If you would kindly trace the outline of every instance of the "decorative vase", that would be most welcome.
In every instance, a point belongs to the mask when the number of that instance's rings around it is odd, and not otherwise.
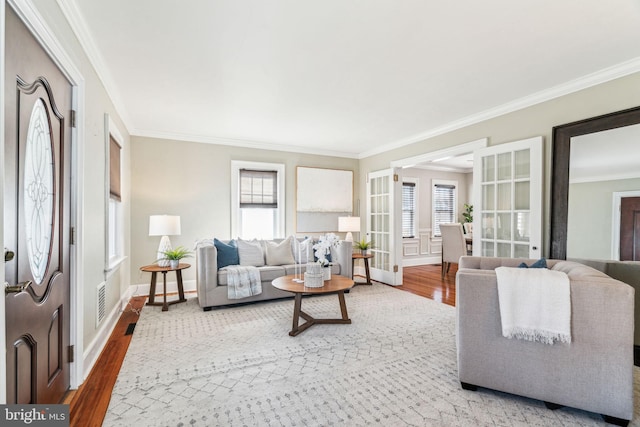
[[[170,268],[173,269],[177,269],[179,265],[180,260],[170,260]]]
[[[325,281],[330,280],[331,280],[331,267],[329,266],[325,267],[323,267],[323,273],[324,279]]]

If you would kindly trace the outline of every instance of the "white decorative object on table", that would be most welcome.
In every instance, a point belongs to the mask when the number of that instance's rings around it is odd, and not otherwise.
[[[316,263],[308,263],[306,267],[306,271],[304,274],[304,283],[305,287],[324,287],[324,279],[323,268],[320,264]]]
[[[149,221],[149,236],[162,236],[158,249],[156,259],[158,260],[157,265],[161,267],[169,267],[170,263],[164,253],[173,249],[172,248],[168,235],[180,235],[181,233],[180,216],[162,215],[151,215]]]
[[[339,238],[334,233],[330,233],[320,237],[318,243],[313,245],[314,253],[318,264],[322,267],[328,267],[324,270],[329,270],[326,276],[323,272],[324,280],[331,280],[331,275],[330,266],[331,264],[327,258],[331,251],[331,248],[336,248],[339,242]]]

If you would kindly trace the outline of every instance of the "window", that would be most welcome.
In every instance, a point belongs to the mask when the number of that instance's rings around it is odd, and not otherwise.
[[[271,239],[284,236],[284,165],[278,164],[234,161],[232,165],[232,231],[233,237],[237,236],[246,239],[256,238],[265,239]]]
[[[416,209],[417,205],[416,200],[416,182],[409,182],[405,177],[402,187],[402,238],[414,238],[416,235],[416,220],[417,216]]]
[[[106,199],[106,253],[105,270],[108,271],[115,269],[124,258],[123,247],[124,237],[122,197],[122,177],[121,164],[122,146],[121,141],[123,140],[114,124],[111,120],[108,115],[105,115],[106,141],[106,170],[108,175],[106,179],[107,184]]]
[[[432,210],[433,236],[441,236],[440,228],[440,224],[453,223],[457,215],[457,192],[456,194],[457,181],[449,181],[433,180]]]

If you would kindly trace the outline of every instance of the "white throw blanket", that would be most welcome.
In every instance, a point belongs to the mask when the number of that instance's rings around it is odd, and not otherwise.
[[[262,292],[260,272],[257,267],[251,266],[242,266],[234,265],[232,266],[227,266],[222,268],[228,272],[227,277],[228,299],[240,299],[260,294]]]
[[[538,269],[500,267],[496,270],[500,312],[502,324],[502,333],[504,337],[536,341],[552,345],[557,341],[567,343],[571,343],[571,315],[570,284],[568,276],[563,272],[555,271],[542,268]]]

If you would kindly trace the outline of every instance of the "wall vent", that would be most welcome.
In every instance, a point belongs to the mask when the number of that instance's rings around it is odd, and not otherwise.
[[[96,322],[96,326],[99,326],[106,314],[106,282],[102,282],[98,287],[97,291],[97,295],[96,316],[97,314]]]

